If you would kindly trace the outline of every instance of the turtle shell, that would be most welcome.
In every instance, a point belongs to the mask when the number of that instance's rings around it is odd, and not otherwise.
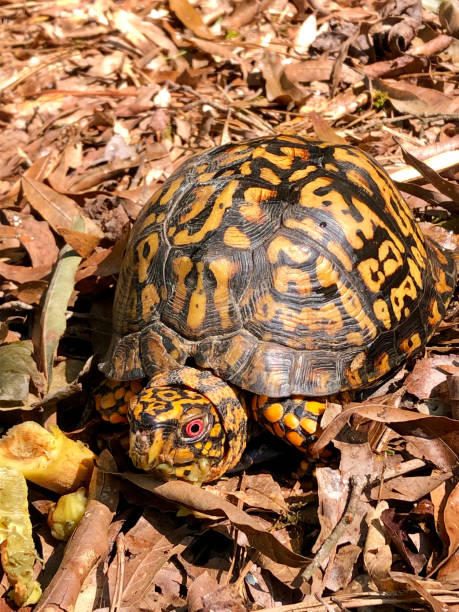
[[[283,398],[292,394],[321,396],[369,385],[423,347],[442,318],[455,286],[453,258],[424,238],[409,209],[385,171],[372,158],[356,147],[306,140],[298,136],[283,135],[224,145],[188,159],[148,201],[135,224],[124,257],[115,297],[112,342],[102,369],[107,376],[120,380],[140,378],[187,362],[211,370],[225,381],[257,394]]]

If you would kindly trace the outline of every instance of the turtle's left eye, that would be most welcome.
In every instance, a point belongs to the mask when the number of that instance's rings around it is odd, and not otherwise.
[[[204,429],[204,423],[203,419],[199,418],[195,418],[187,423],[182,430],[186,438],[193,439],[198,438],[202,433]]]

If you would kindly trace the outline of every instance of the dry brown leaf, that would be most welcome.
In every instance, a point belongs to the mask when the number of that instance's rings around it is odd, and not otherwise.
[[[205,39],[213,39],[214,37],[212,33],[203,22],[201,15],[187,0],[169,0],[169,5],[171,9],[185,26],[191,30],[198,36]]]
[[[434,89],[418,86],[406,81],[403,82],[403,88],[398,82],[391,79],[374,79],[373,84],[373,89],[381,91],[387,94],[392,105],[402,114],[408,113],[418,115],[453,114],[459,112],[459,100],[456,98],[451,98]]]
[[[22,177],[22,183],[24,192],[30,204],[49,224],[57,233],[60,228],[66,228],[71,229],[77,217],[79,216],[84,219],[86,230],[93,235],[102,237],[103,235],[100,229],[94,222],[84,215],[82,211],[72,199],[64,195],[57,192],[43,183],[30,178]]]
[[[101,239],[100,237],[81,232],[67,228],[58,228],[57,231],[76,252],[84,258],[88,257],[94,250],[99,243]]]
[[[329,442],[336,437],[343,427],[354,414],[376,421],[385,423],[404,437],[409,442],[436,465],[442,469],[447,469],[456,466],[459,453],[459,422],[445,417],[426,415],[411,411],[400,409],[384,403],[384,397],[382,397],[357,404],[353,404],[334,419],[312,446],[315,452],[319,452]]]
[[[445,527],[449,540],[448,561],[441,568],[439,572],[439,577],[451,575],[450,578],[454,574],[456,578],[459,577],[459,485],[456,485],[446,501],[443,517]]]
[[[21,284],[28,282],[37,281],[44,278],[51,272],[52,266],[50,265],[46,265],[33,267],[19,266],[12,265],[0,262],[0,275],[7,279],[15,282]]]
[[[332,74],[334,63],[332,59],[321,57],[321,58],[299,61],[294,61],[285,65],[284,70],[286,77],[293,82],[302,83],[309,83],[313,81],[329,81]],[[357,83],[362,80],[362,75],[358,72],[347,65],[343,63],[340,78],[344,83],[349,84]]]
[[[431,355],[433,356],[423,358],[416,361],[415,365],[412,371],[405,380],[405,386],[407,391],[420,399],[426,399],[430,398],[434,389],[446,381],[447,375],[441,370],[441,366],[453,365],[455,360],[454,356],[442,355]]]
[[[17,232],[17,236],[26,250],[30,258],[33,267],[38,266],[44,266],[48,265],[51,269],[57,258],[58,250],[55,239],[46,222],[37,220],[31,215],[9,211],[4,211],[6,217],[9,223],[13,226],[11,229]],[[2,229],[0,228],[0,236]]]
[[[349,144],[345,139],[338,135],[332,127],[321,117],[316,113],[312,111],[311,116],[312,124],[317,137],[321,140],[332,143],[338,145]]]
[[[224,516],[246,535],[251,546],[277,562],[293,567],[304,567],[307,563],[307,559],[301,555],[295,553],[282,544],[276,537],[274,533],[267,532],[265,525],[255,517],[249,515],[232,504],[207,491],[185,482],[179,481],[172,481],[164,483],[155,482],[152,478],[146,475],[126,472],[120,475],[125,479],[163,498],[185,506],[198,512],[215,516]]]
[[[372,579],[384,590],[388,590],[392,582],[389,574],[392,563],[392,555],[389,543],[390,541],[380,517],[383,511],[387,510],[389,507],[386,501],[380,501],[375,508],[371,509],[366,518],[368,529],[364,547],[364,560],[365,566]]]

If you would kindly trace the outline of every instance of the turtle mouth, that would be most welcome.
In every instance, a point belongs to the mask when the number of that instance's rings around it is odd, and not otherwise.
[[[179,465],[166,463],[160,463],[154,467],[154,471],[158,473],[165,480],[177,479],[184,480],[194,484],[199,484],[205,481],[210,469],[209,461],[203,457],[193,463],[183,465]]]
[[[167,427],[156,427],[152,430],[146,431],[138,430],[131,434],[129,455],[135,467],[144,471],[157,474],[163,480],[181,479],[194,483],[200,483],[206,480],[211,468],[209,460],[205,457],[196,458],[192,451],[186,448],[176,448],[174,440],[167,436]]]

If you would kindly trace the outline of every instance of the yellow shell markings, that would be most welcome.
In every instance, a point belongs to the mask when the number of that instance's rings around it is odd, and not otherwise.
[[[364,153],[354,148],[352,152],[343,147],[336,147],[333,153],[333,157],[339,162],[349,162],[367,173],[375,183],[384,200],[387,211],[392,218],[396,221],[397,225],[405,236],[413,235],[419,249],[423,243],[423,238],[418,228],[413,224],[410,210],[406,203],[399,195],[397,190],[389,177],[382,173],[381,169],[368,157]],[[352,175],[349,177],[351,181],[360,184],[360,180],[365,180],[363,177],[357,178],[358,172],[354,172],[354,177],[357,180],[352,180]],[[398,206],[397,210],[391,205],[391,199],[396,200]]]
[[[224,187],[216,199],[210,212],[202,226],[199,230],[192,234],[186,229],[177,232],[172,242],[176,246],[181,246],[199,242],[203,240],[204,236],[220,227],[225,210],[232,206],[234,193],[239,185],[239,181],[233,179]]]
[[[173,272],[176,278],[174,295],[172,305],[173,312],[177,313],[182,311],[189,302],[188,291],[185,282],[187,276],[193,268],[193,263],[189,256],[181,256],[173,259]]]
[[[261,295],[255,303],[252,318],[260,323],[266,323],[270,328],[277,315],[280,319],[279,323],[287,334],[292,335],[296,331],[298,327],[303,327],[312,332],[324,332],[332,336],[338,333],[343,328],[343,323],[342,316],[337,306],[330,302],[318,308],[304,307],[297,311],[280,301],[276,301],[270,293],[266,292]],[[283,340],[289,347],[292,341],[297,345],[301,346],[306,340],[306,338],[293,338]]]
[[[260,171],[260,178],[271,184],[276,185],[277,185],[281,184],[282,180],[280,176],[275,173],[271,168],[267,167],[262,167]]]
[[[272,239],[269,243],[266,249],[268,261],[273,264],[277,262],[279,258],[279,253],[281,252],[294,262],[300,264],[305,262],[311,257],[311,253],[306,245],[296,244],[286,237],[279,235]]]
[[[191,295],[188,309],[187,324],[192,330],[196,330],[201,327],[204,322],[206,314],[207,298],[204,286],[204,281],[203,276],[204,266],[204,262],[197,262],[195,265],[197,273],[196,287],[195,288]]]
[[[184,225],[189,221],[193,219],[203,211],[206,207],[210,198],[216,192],[216,187],[211,185],[204,185],[198,187],[194,190],[194,194],[195,198],[191,205],[190,204],[190,209],[179,217],[178,222],[180,225]]]
[[[277,155],[273,153],[268,152],[264,146],[259,146],[253,151],[252,155],[252,159],[262,158],[267,161],[272,163],[276,167],[282,170],[289,170],[291,167],[293,162],[294,156],[281,155]]]
[[[305,296],[309,294],[311,290],[311,281],[310,276],[307,272],[297,268],[293,268],[285,265],[276,267],[273,272],[273,286],[276,291],[287,294],[289,290],[289,284],[295,284],[296,292],[299,295]]]
[[[143,284],[147,279],[151,261],[156,254],[159,247],[159,235],[157,232],[153,232],[139,242],[136,247],[138,258],[138,281]]]
[[[214,306],[219,316],[222,328],[226,329],[232,326],[234,322],[229,311],[230,301],[230,281],[239,268],[238,264],[226,258],[217,258],[209,263],[209,268],[213,274],[216,281],[216,287],[213,294]]]
[[[223,237],[223,241],[226,245],[234,248],[243,249],[249,249],[251,242],[249,236],[243,232],[236,226],[229,226],[225,231]]]
[[[317,166],[316,166],[312,164],[302,168],[294,171],[290,174],[288,178],[289,182],[293,182],[305,179],[310,174],[317,171]]]

